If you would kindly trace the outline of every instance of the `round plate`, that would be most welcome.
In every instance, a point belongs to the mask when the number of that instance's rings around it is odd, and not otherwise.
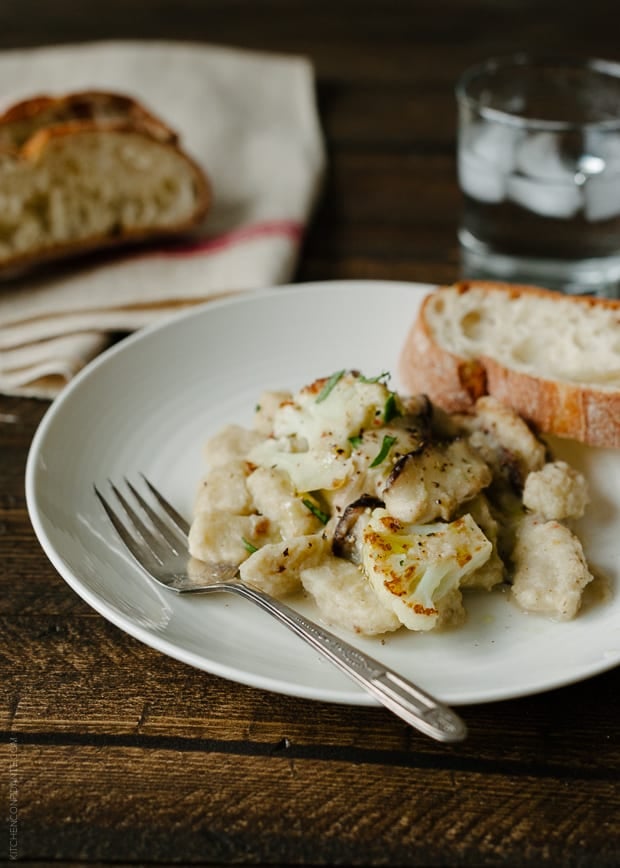
[[[93,482],[106,490],[107,481],[144,472],[188,518],[198,483],[204,472],[202,449],[205,440],[230,421],[249,425],[261,390],[298,387],[342,368],[357,368],[368,376],[391,370],[391,387],[399,388],[397,361],[406,333],[428,288],[419,284],[343,281],[280,287],[194,308],[155,328],[144,330],[120,342],[88,366],[51,406],[33,440],[26,472],[27,501],[32,523],[46,554],[69,585],[98,612],[131,635],[166,654],[217,675],[263,689],[324,701],[361,705],[375,701],[309,647],[251,604],[231,596],[179,597],[152,584],[126,553],[94,495]],[[559,623],[520,612],[506,593],[498,592],[467,597],[468,622],[461,628],[447,633],[414,634],[404,630],[380,639],[339,634],[451,704],[484,702],[529,694],[573,682],[610,668],[620,662],[620,596],[616,593],[620,568],[620,452],[586,448],[569,441],[555,441],[555,452],[582,469],[590,481],[593,501],[578,530],[593,568],[611,583],[608,599],[591,599],[573,622]],[[309,601],[298,605],[315,620],[319,616]]]

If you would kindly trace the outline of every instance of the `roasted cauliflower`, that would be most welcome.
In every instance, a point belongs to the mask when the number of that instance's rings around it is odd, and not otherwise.
[[[325,621],[370,636],[404,628],[421,631],[455,626],[465,618],[467,593],[510,587],[519,606],[558,619],[576,616],[583,590],[591,578],[579,540],[562,521],[582,515],[588,500],[586,480],[565,462],[548,460],[546,446],[516,414],[493,399],[480,399],[471,415],[449,415],[436,409],[425,396],[400,396],[389,387],[389,374],[368,378],[356,371],[342,369],[295,392],[264,392],[259,399],[252,429],[230,424],[206,444],[205,455],[210,468],[199,487],[190,535],[190,554],[203,563],[229,561],[240,565],[241,579],[279,597],[303,591],[314,599]]]

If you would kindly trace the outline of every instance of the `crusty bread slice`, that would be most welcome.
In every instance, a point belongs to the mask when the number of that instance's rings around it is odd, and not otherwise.
[[[88,92],[57,99],[42,97],[20,103],[0,117],[0,274],[11,273],[44,262],[125,243],[184,234],[203,220],[211,204],[211,186],[204,170],[180,147],[176,134],[137,102],[123,95]]]
[[[489,393],[517,412],[541,432],[572,438],[591,445],[620,447],[620,302],[609,299],[565,295],[536,287],[481,281],[469,281],[437,289],[425,298],[402,348],[399,367],[404,386],[412,393],[422,392],[449,412],[469,412],[478,398]]]

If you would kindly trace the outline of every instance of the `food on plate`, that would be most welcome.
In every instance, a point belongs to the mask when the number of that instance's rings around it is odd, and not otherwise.
[[[423,301],[401,352],[400,371],[405,388],[413,392],[422,391],[448,412],[470,411],[479,397],[491,394],[542,432],[572,438],[593,446],[620,447],[620,301],[592,297],[570,296],[534,287],[484,281],[470,281],[434,290]]]
[[[527,610],[538,612],[562,619],[574,618],[580,606],[582,590],[591,579],[581,545],[565,524],[555,520],[547,520],[535,514],[529,514],[519,524],[516,531],[516,543],[512,553],[513,570],[512,581],[512,592],[518,604]]]
[[[136,100],[120,94],[88,91],[60,97],[39,96],[17,103],[0,116],[0,273],[10,273],[51,260],[125,243],[181,234],[196,226],[205,217],[211,202],[210,184],[202,168],[182,149],[177,134]]]
[[[198,489],[189,536],[191,557],[201,562],[239,562],[241,579],[279,598],[302,590],[313,598],[325,621],[369,636],[405,628],[418,632],[455,626],[465,619],[468,592],[512,589],[512,597],[522,608],[561,620],[577,615],[584,587],[592,580],[581,543],[569,524],[583,513],[588,501],[586,479],[564,461],[552,461],[543,442],[518,415],[489,395],[480,399],[465,413],[448,414],[423,395],[405,396],[389,388],[389,373],[369,378],[354,370],[342,370],[313,382],[296,392],[266,392],[260,396],[251,429],[232,423],[209,439],[204,447],[208,469]]]

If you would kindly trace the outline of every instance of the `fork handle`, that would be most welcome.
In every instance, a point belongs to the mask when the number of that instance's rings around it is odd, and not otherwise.
[[[423,733],[441,742],[459,742],[467,736],[467,729],[463,720],[451,709],[397,673],[284,604],[256,588],[236,582],[222,582],[215,586],[218,590],[228,590],[253,602],[269,613],[329,660],[392,712]]]

